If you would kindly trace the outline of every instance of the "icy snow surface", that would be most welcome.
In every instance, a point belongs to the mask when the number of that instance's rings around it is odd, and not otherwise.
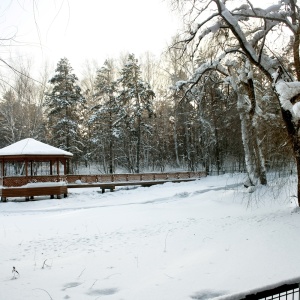
[[[70,189],[69,197],[61,200],[40,197],[41,201],[20,202],[12,201],[0,204],[0,299],[15,300],[71,299],[158,300],[206,299],[256,288],[299,276],[300,213],[295,207],[296,180],[290,178],[270,183],[269,187],[259,187],[251,194],[243,187],[241,175],[226,175],[217,177],[211,176],[194,182],[170,183],[149,187],[117,188],[115,192],[100,193],[100,188]],[[13,266],[20,273],[13,279]]]

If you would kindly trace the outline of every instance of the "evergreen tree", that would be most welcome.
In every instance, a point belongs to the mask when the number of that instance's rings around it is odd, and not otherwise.
[[[131,148],[127,154],[128,165],[129,169],[138,173],[140,172],[140,161],[142,149],[141,150],[144,135],[151,134],[151,127],[149,123],[146,122],[147,118],[151,117],[153,113],[152,106],[152,100],[155,95],[149,84],[142,80],[140,66],[137,59],[135,58],[134,54],[129,54],[127,61],[121,71],[120,77],[118,81],[121,85],[121,89],[119,97],[124,106],[126,115],[125,122],[126,133],[131,146],[135,146],[135,149]],[[131,155],[134,153],[135,151],[135,155]]]
[[[100,162],[100,153],[101,151],[104,170],[113,173],[115,169],[114,161],[115,153],[115,143],[119,135],[119,126],[123,110],[119,105],[116,95],[117,83],[114,79],[114,73],[113,66],[111,61],[106,60],[102,68],[98,69],[94,87],[95,91],[95,96],[97,103],[96,105],[92,107],[92,114],[88,123],[92,126],[92,140],[95,147],[96,156]],[[108,164],[108,170],[106,169]]]
[[[50,140],[51,144],[64,150],[69,151],[74,154],[74,161],[80,157],[81,149],[79,132],[80,118],[80,113],[84,107],[85,99],[82,95],[80,87],[76,83],[78,79],[75,74],[72,73],[73,70],[67,58],[63,58],[58,62],[54,77],[49,81],[52,86],[52,90],[46,94],[45,104],[47,108],[46,112],[48,119],[49,135],[48,139]],[[69,166],[66,172],[70,171]]]
[[[21,103],[17,100],[14,91],[11,89],[5,93],[1,102],[0,109],[0,118],[1,140],[1,145],[5,146],[8,144],[14,143],[23,138],[22,109]]]

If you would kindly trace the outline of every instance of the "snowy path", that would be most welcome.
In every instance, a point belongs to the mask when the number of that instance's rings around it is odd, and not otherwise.
[[[289,202],[289,191],[282,189],[269,191],[263,188],[250,195],[242,189],[237,177],[223,176],[219,177],[209,177],[196,182],[155,186],[148,188],[120,189],[113,193],[101,194],[97,188],[72,190],[69,198],[61,200],[47,200],[30,202],[0,203],[0,299],[18,300],[22,299],[64,299],[165,300],[204,299],[206,295],[216,295],[250,289],[300,275],[299,271],[300,257],[298,253],[300,242],[300,214],[291,212],[293,204]],[[11,269],[14,265],[21,276],[13,281]],[[248,207],[249,196],[253,203],[260,202],[260,206],[254,205]],[[274,197],[284,199],[281,201],[274,201]]]

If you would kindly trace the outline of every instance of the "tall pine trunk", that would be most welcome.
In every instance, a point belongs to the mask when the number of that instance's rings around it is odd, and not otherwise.
[[[140,155],[141,149],[140,151],[141,145],[141,118],[142,117],[138,116],[137,133],[137,138],[136,155],[136,173],[139,173],[140,171]]]
[[[298,205],[300,208],[300,157],[298,154],[296,157],[295,155],[296,160],[297,172],[298,183],[297,184],[297,193]]]
[[[110,109],[109,116],[109,130],[110,134],[109,139],[109,172],[111,174],[113,174],[114,170],[113,148],[114,144],[113,141],[113,128],[112,113]]]

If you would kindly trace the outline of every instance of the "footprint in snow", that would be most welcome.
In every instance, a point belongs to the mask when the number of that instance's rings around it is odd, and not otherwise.
[[[61,290],[65,291],[67,289],[76,287],[82,284],[81,282],[71,282],[66,284],[65,284],[63,289]]]
[[[94,289],[87,292],[87,294],[92,296],[107,295],[111,295],[116,293],[120,290],[116,288],[108,288],[106,289]]]
[[[175,196],[182,198],[185,198],[189,196],[189,193],[187,192],[183,192],[181,193],[177,193]]]
[[[206,290],[202,290],[200,291],[195,293],[194,295],[190,296],[191,299],[198,300],[205,300],[221,296],[226,294],[226,292],[222,291]]]

